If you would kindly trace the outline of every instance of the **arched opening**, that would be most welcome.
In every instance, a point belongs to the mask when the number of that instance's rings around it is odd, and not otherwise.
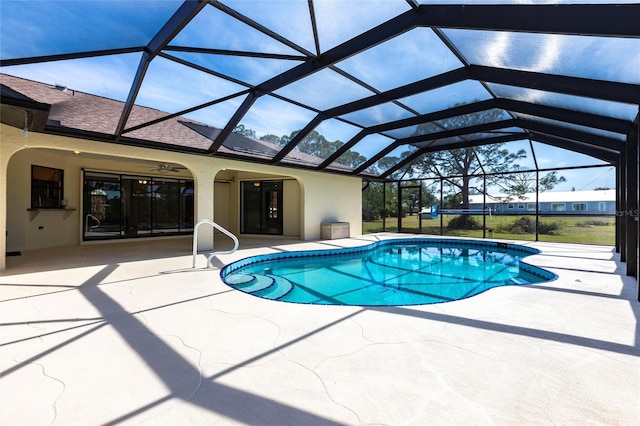
[[[286,237],[303,238],[302,219],[304,215],[302,201],[302,187],[296,178],[290,176],[270,174],[259,172],[224,169],[215,176],[214,199],[214,220],[222,226],[240,235],[268,236],[273,235]]]
[[[180,164],[78,152],[70,150],[43,148],[28,148],[17,152],[10,158],[7,169],[7,190],[6,249],[9,254],[28,250],[79,244],[83,242],[141,237],[183,235],[192,233],[194,216],[193,209],[194,199],[193,178],[188,169]]]

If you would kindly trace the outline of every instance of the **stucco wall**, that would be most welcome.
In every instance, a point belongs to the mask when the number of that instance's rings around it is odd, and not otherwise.
[[[229,204],[230,198],[230,184],[224,183],[218,183],[216,182],[214,186],[214,216],[213,220],[218,224],[224,228],[230,230],[235,233],[235,228],[231,227],[230,219],[231,209]]]
[[[283,181],[283,195],[286,200],[283,207],[283,236],[300,236],[302,232],[301,225],[301,217],[302,207],[300,195],[300,186],[298,180],[289,180]]]
[[[0,232],[0,271],[6,266],[5,250],[16,251],[81,243],[81,190],[82,168],[130,174],[143,173],[149,174],[148,164],[141,168],[135,161],[144,160],[175,163],[187,167],[195,182],[196,196],[196,220],[215,217],[227,223],[230,231],[239,233],[239,180],[244,179],[284,179],[284,235],[309,240],[320,239],[320,222],[331,220],[351,222],[351,236],[361,235],[361,180],[357,178],[209,157],[97,142],[65,137],[30,133],[26,141],[21,130],[2,124],[0,128],[0,224],[6,228],[9,238],[5,232]],[[68,201],[69,211],[28,212],[30,204],[30,172],[32,164],[64,169],[64,196]],[[206,250],[213,246],[212,236],[204,232],[198,242],[199,249]],[[234,183],[214,185],[214,179],[219,175],[234,176]],[[78,156],[71,154],[74,149],[82,152]]]
[[[10,161],[9,168],[7,194],[7,205],[8,209],[6,234],[8,251],[18,251],[75,244],[80,240],[80,214],[79,201],[81,170],[78,162],[70,158],[35,149],[26,149],[17,152]],[[64,187],[63,192],[65,197],[73,200],[65,210],[45,210],[27,211],[31,206],[31,165],[40,165],[64,170]]]
[[[345,181],[341,176],[331,175],[314,175],[303,181],[303,209],[305,213],[303,226],[307,239],[320,239],[320,226],[322,222],[350,222],[350,236],[357,236],[362,234],[362,192],[360,180],[355,186],[352,182]]]

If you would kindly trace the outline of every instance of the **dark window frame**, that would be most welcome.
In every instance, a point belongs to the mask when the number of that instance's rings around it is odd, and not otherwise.
[[[88,213],[94,217],[100,216],[92,212],[93,207],[91,199],[87,201],[88,191],[87,187],[88,182],[100,178],[117,178],[119,195],[117,214],[119,224],[113,223],[112,232],[108,235],[92,235],[89,226],[100,222],[91,220],[83,222],[82,235],[83,241],[90,241],[178,235],[188,235],[193,233],[195,208],[195,184],[193,179],[182,177],[172,177],[128,174],[82,169],[83,175],[82,191],[83,197],[83,204],[82,216],[86,218]],[[157,182],[176,182],[179,190],[175,194],[173,201],[179,213],[177,226],[168,230],[158,225],[155,214],[157,208],[155,204],[157,199],[154,188]],[[139,218],[144,226],[138,229],[138,224],[127,233],[127,215],[132,213],[127,211],[126,205],[132,202],[133,193],[132,188],[124,189],[128,185],[148,186],[143,193],[135,193],[149,198],[149,207]]]
[[[31,199],[30,208],[35,209],[59,209],[65,207],[63,203],[64,197],[64,170],[56,168],[31,164]],[[51,179],[37,179],[37,173],[44,175],[50,173],[53,175],[59,174],[59,180]]]
[[[588,206],[586,202],[573,202],[572,205],[572,210],[575,211],[579,211],[583,212],[588,210]]]

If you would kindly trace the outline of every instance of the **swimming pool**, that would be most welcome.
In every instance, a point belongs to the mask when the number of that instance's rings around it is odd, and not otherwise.
[[[302,251],[254,256],[232,263],[221,270],[221,278],[230,287],[263,298],[296,303],[365,306],[394,306],[441,303],[470,297],[497,286],[530,284],[555,280],[555,274],[520,261],[526,256],[539,253],[536,249],[513,244],[480,241],[422,238],[381,240],[362,247],[341,249]]]

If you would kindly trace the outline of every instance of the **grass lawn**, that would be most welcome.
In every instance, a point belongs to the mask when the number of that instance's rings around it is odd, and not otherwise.
[[[609,245],[615,245],[615,218],[599,216],[573,217],[540,217],[540,224],[555,222],[559,225],[558,229],[548,234],[539,234],[539,241],[588,244]],[[535,233],[511,233],[504,231],[511,224],[521,216],[486,216],[487,237],[491,237],[488,230],[492,228],[492,237],[498,239],[535,240]],[[449,230],[446,225],[457,215],[442,215],[443,229],[442,235],[483,238],[483,230]],[[422,220],[422,233],[430,235],[440,235],[440,216],[436,219]],[[418,220],[418,215],[412,215],[402,218],[402,231],[419,233]],[[383,230],[382,219],[374,221],[363,222],[363,233],[381,232]],[[386,218],[386,231],[393,232],[398,232],[397,218]],[[478,223],[482,224],[483,216],[474,216]]]

